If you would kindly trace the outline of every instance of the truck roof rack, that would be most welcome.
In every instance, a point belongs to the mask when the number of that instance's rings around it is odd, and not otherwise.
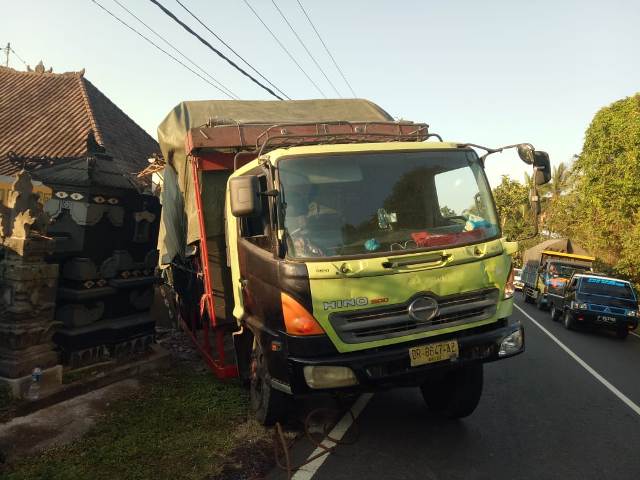
[[[186,141],[186,151],[193,154],[200,150],[253,151],[260,155],[268,151],[281,147],[322,144],[375,142],[404,141],[424,141],[431,137],[435,137],[442,141],[440,135],[429,133],[427,124],[404,121],[377,121],[357,122],[337,121],[335,122],[318,122],[267,124],[254,123],[248,124],[208,125],[192,129],[188,133]]]

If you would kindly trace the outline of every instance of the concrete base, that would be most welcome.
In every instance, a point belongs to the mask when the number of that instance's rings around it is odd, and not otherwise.
[[[54,389],[41,391],[40,400],[27,402],[21,402],[16,406],[15,415],[23,416],[38,410],[103,387],[128,378],[145,375],[157,370],[167,368],[173,362],[170,352],[158,345],[151,345],[150,353],[138,360],[121,364],[112,361],[113,368],[101,371],[94,376],[77,380],[71,383],[59,385]],[[73,373],[73,371],[66,371],[64,375]]]
[[[46,396],[51,394],[62,387],[62,379],[63,369],[62,365],[55,365],[55,366],[47,368],[43,370],[40,384],[41,386],[41,396]],[[0,383],[3,383],[8,386],[11,393],[14,398],[24,398],[29,387],[32,381],[31,375],[27,375],[19,378],[10,378],[0,377]]]

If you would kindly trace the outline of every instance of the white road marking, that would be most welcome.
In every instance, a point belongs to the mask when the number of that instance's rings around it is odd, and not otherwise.
[[[640,338],[640,335],[636,333],[633,332],[629,332],[630,334],[636,337]]]
[[[584,361],[550,332],[531,316],[527,313],[519,306],[514,304],[515,307],[549,337],[559,346],[581,366],[623,402],[633,411],[640,416],[640,407],[620,391]]]
[[[328,435],[328,436],[337,440],[341,440],[353,423],[354,419],[358,417],[372,397],[373,393],[367,393],[361,395],[356,401],[351,408],[351,413],[347,412],[338,422]],[[292,480],[310,480],[332,452],[330,452],[319,457],[302,467],[292,476]],[[319,447],[312,452],[308,458],[313,457],[322,453],[325,450]],[[322,443],[325,447],[330,448],[336,444],[326,438]]]

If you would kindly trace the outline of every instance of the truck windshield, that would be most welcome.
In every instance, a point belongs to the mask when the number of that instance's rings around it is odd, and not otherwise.
[[[584,294],[595,295],[619,298],[631,300],[635,300],[635,296],[631,285],[627,282],[612,279],[587,277],[582,279],[580,288],[580,292]]]
[[[498,235],[499,229],[490,189],[480,162],[474,151],[371,152],[370,153],[320,155],[282,159],[278,164],[278,168],[284,223],[284,233],[288,256],[296,258],[355,255],[442,248],[485,241]]]
[[[576,272],[587,270],[589,267],[580,265],[572,264],[568,264],[553,262],[548,265],[548,273],[553,277],[560,277],[568,279]]]

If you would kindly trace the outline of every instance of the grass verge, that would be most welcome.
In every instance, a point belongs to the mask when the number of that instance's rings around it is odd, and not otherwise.
[[[88,479],[94,480],[133,479],[200,479],[214,477],[224,471],[238,446],[238,426],[247,423],[247,394],[237,382],[216,382],[209,372],[195,372],[181,366],[175,369],[149,378],[135,397],[115,402],[91,431],[79,440],[66,446],[51,449],[36,456],[23,458],[9,465],[2,478],[10,480],[31,479],[63,480]],[[241,435],[243,443],[260,440],[256,438],[248,439]],[[266,434],[258,429],[255,438]]]

